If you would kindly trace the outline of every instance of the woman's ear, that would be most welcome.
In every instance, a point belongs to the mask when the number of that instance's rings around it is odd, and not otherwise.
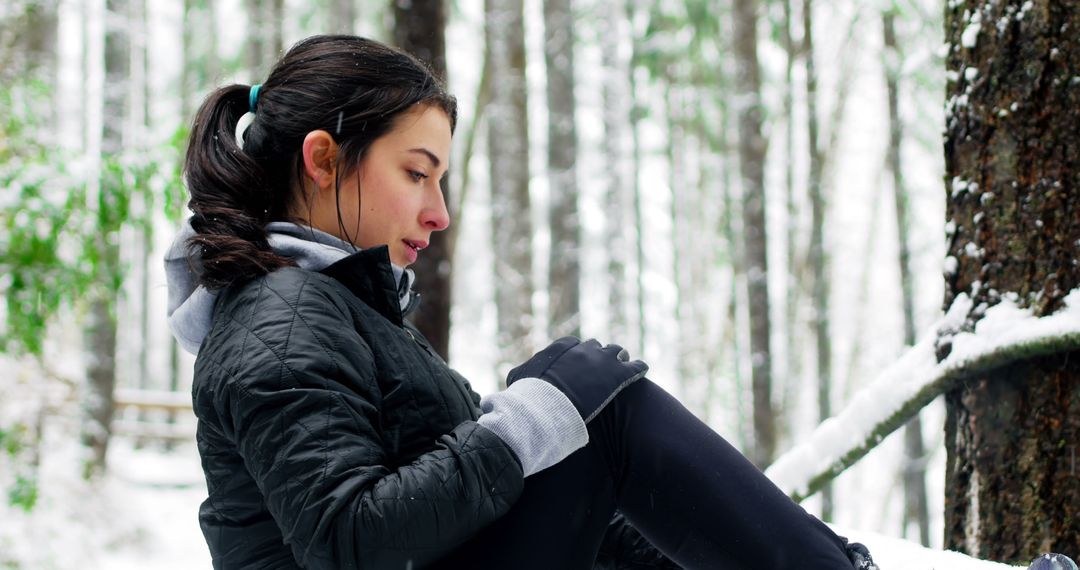
[[[303,142],[302,148],[305,176],[314,182],[318,189],[324,189],[332,187],[335,177],[338,149],[338,145],[330,134],[323,130],[316,130],[308,133]]]

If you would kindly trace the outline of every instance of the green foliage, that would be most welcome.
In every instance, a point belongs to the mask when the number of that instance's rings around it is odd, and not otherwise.
[[[46,327],[57,311],[93,294],[105,292],[112,299],[122,284],[125,269],[118,264],[119,236],[123,227],[133,227],[151,236],[153,214],[161,208],[169,220],[178,221],[183,210],[180,152],[186,138],[186,129],[179,129],[168,143],[160,147],[102,157],[98,170],[99,176],[95,184],[77,173],[78,165],[67,151],[47,142],[53,137],[39,118],[50,116],[50,98],[47,88],[38,83],[27,82],[0,87],[0,107],[7,111],[0,120],[0,187],[5,189],[0,199],[0,289],[5,297],[3,316],[0,320],[0,353],[41,355]]]
[[[39,101],[47,100],[45,87],[32,83],[16,87],[0,89],[0,106],[9,111],[0,125],[0,187],[7,189],[0,205],[0,278],[0,287],[5,293],[6,320],[0,334],[0,350],[7,352],[25,351],[39,355],[46,319],[86,282],[78,268],[74,249],[64,233],[76,220],[82,208],[84,190],[66,177],[64,156],[40,142],[44,139],[37,117],[48,115],[41,112]]]
[[[0,457],[0,464],[9,463],[13,465],[14,482],[2,481],[10,484],[7,490],[7,500],[8,504],[28,512],[35,506],[38,496],[38,483],[32,461],[28,461],[26,457],[34,452],[32,440],[27,427],[19,422],[7,429],[0,428],[0,449],[2,453]]]

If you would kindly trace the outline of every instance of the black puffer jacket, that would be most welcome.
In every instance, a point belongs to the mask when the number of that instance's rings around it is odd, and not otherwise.
[[[193,401],[199,424],[197,439],[210,494],[198,515],[217,569],[278,569],[420,568],[431,564],[507,511],[523,490],[523,474],[514,454],[495,434],[477,424],[479,397],[463,378],[436,356],[419,333],[403,319],[386,248],[377,248],[354,254],[317,273],[296,268],[283,269],[223,292],[214,310],[213,326],[196,359]],[[663,558],[618,518],[602,552],[612,568],[651,565]]]

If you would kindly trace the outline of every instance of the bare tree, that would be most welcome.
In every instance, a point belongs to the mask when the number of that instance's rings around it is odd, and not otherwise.
[[[625,141],[628,135],[626,125],[631,112],[628,79],[628,62],[620,55],[620,43],[626,40],[623,29],[626,13],[622,0],[603,0],[601,4],[602,20],[600,38],[603,80],[602,85],[604,137],[602,142],[604,163],[610,166],[609,175],[604,178],[604,203],[607,216],[606,236],[608,263],[608,275],[610,279],[608,308],[610,328],[608,337],[623,343],[629,332],[627,322],[629,273],[627,267],[630,255],[626,227],[630,206],[627,202],[629,181],[625,171],[628,167]]]
[[[284,0],[245,0],[245,11],[249,19],[249,23],[246,29],[246,41],[245,56],[248,69],[255,77],[264,76],[269,73],[270,67],[282,54],[283,46]]]
[[[500,366],[517,364],[531,356],[532,298],[534,287],[532,277],[532,241],[531,202],[529,192],[529,141],[527,119],[526,55],[524,37],[523,0],[485,0],[485,35],[490,62],[492,98],[488,106],[488,151],[490,167],[495,290],[497,317],[497,342],[500,352]]]
[[[412,319],[437,352],[446,360],[449,355],[450,319],[452,300],[452,277],[453,241],[447,232],[434,232],[428,246],[413,267],[417,278],[416,288],[421,294],[423,300]],[[447,72],[445,52],[446,3],[442,0],[415,0],[410,3],[391,2],[395,21],[394,32],[395,44],[426,62],[439,77],[445,80]],[[448,178],[443,178],[441,185],[448,208],[454,208]],[[460,213],[451,212],[452,218],[459,219]]]
[[[120,247],[117,233],[105,219],[113,214],[118,196],[103,171],[95,192],[90,195],[89,209],[97,214],[99,230],[91,238],[97,260],[95,276],[97,280],[88,296],[89,312],[86,336],[88,358],[87,383],[83,396],[84,419],[81,439],[91,452],[85,463],[84,475],[88,477],[99,476],[105,471],[108,445],[110,440],[115,403],[117,321],[115,311],[120,268]],[[127,118],[128,84],[130,73],[128,2],[124,0],[108,0],[106,4],[104,121],[101,136],[102,162],[117,161],[124,145],[123,128]]]
[[[1080,283],[1080,152],[1077,148],[1080,102],[1075,78],[1080,75],[1080,4],[1053,0],[979,0],[946,6],[947,68],[948,73],[945,144],[948,239],[945,305],[964,294],[974,301],[967,325],[972,327],[989,307],[1007,297],[1041,316],[1054,312]],[[1080,353],[1072,350],[1016,361],[970,379],[946,396],[946,446],[947,450],[945,546],[982,558],[1014,563],[1027,561],[1043,551],[1080,552],[1080,481],[1075,467],[1080,432]],[[939,359],[952,350],[946,337],[939,345]]]
[[[816,353],[819,421],[823,421],[831,417],[831,380],[832,370],[829,301],[830,284],[824,237],[826,207],[823,188],[824,161],[819,141],[817,90],[813,36],[813,0],[804,0],[803,11],[803,53],[806,71],[807,127],[809,146],[809,182],[808,187],[812,213],[809,253],[809,263],[812,275],[812,303],[814,310],[813,324]],[[832,519],[833,503],[831,484],[822,488],[822,518],[827,521]]]
[[[544,0],[545,37],[544,48],[547,73],[546,86],[549,112],[548,129],[548,171],[550,204],[549,215],[551,234],[551,244],[549,261],[549,336],[555,338],[567,335],[580,336],[580,278],[581,230],[579,224],[577,170],[576,164],[577,146],[574,64],[575,28],[572,0]]]
[[[353,34],[357,14],[355,0],[330,0],[328,13],[329,19],[327,29],[335,33],[346,34]],[[395,11],[395,22],[399,21],[397,13]],[[398,3],[393,4],[404,6],[407,4]],[[395,28],[400,24],[395,23]]]
[[[750,455],[756,465],[763,468],[773,459],[776,446],[775,418],[771,398],[771,383],[770,319],[768,285],[767,239],[765,207],[764,169],[767,143],[762,133],[763,114],[761,91],[761,75],[757,51],[758,0],[734,0],[734,44],[737,67],[736,77],[738,108],[739,151],[743,198],[743,245],[750,315],[750,344],[752,369],[753,415],[755,446]]]
[[[904,319],[904,347],[914,346],[916,340],[916,328],[914,312],[914,297],[908,233],[909,229],[908,198],[904,184],[901,151],[903,132],[899,109],[899,72],[901,60],[895,29],[895,11],[890,8],[882,13],[884,35],[886,86],[887,90],[890,131],[887,162],[891,173],[898,233],[899,261]],[[905,449],[905,462],[903,470],[905,497],[904,530],[905,536],[909,525],[914,524],[918,526],[920,542],[925,546],[929,546],[929,511],[927,502],[925,456],[921,422],[918,415],[907,424],[904,431]]]

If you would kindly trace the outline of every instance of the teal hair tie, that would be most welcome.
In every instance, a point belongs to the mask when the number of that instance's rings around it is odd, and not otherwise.
[[[251,86],[249,94],[249,108],[250,112],[254,113],[256,109],[258,96],[261,88],[261,84],[256,84]]]

